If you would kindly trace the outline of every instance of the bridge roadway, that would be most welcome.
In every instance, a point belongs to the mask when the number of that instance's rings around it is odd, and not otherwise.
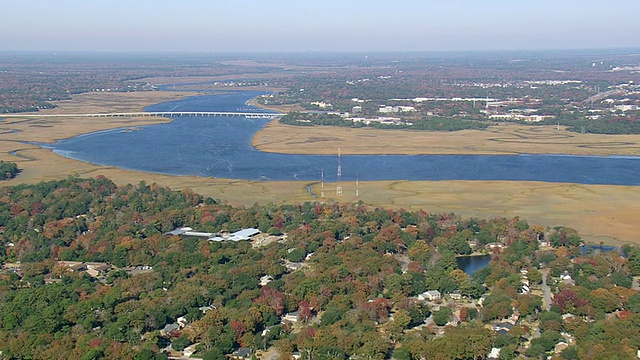
[[[234,116],[250,118],[274,118],[284,115],[279,113],[242,112],[129,112],[127,113],[108,113],[86,114],[36,114],[14,113],[0,113],[0,118],[44,118],[67,117],[191,117],[196,116],[200,117],[217,116]]]

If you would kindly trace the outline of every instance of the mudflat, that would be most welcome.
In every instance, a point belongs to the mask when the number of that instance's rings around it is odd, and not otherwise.
[[[304,201],[364,201],[366,205],[425,210],[434,213],[453,212],[472,217],[506,217],[519,216],[533,224],[552,226],[564,225],[576,228],[586,240],[611,244],[630,243],[640,244],[640,223],[636,220],[640,211],[640,187],[496,181],[458,181],[426,182],[390,181],[350,183],[341,184],[344,195],[336,197],[335,184],[311,184],[303,182],[268,182],[161,175],[95,165],[65,158],[28,142],[50,143],[57,140],[91,132],[115,128],[140,126],[171,121],[166,118],[78,118],[28,119],[5,119],[0,124],[0,159],[16,162],[22,171],[17,178],[2,184],[34,183],[68,177],[105,175],[119,184],[153,182],[175,189],[189,189],[234,205],[250,205],[254,203],[294,203]],[[558,153],[588,155],[640,155],[640,137],[629,135],[612,136],[575,134],[553,128],[503,125],[484,131],[467,131],[443,133],[321,127],[294,127],[272,122],[254,138],[253,144],[261,150],[288,153],[332,154],[339,146],[343,154],[497,154],[520,153]],[[41,113],[98,113],[141,111],[145,106],[196,94],[183,92],[139,92],[135,93],[92,93],[75,96],[73,100],[58,102],[59,107]],[[311,194],[307,192],[306,185],[311,185]]]

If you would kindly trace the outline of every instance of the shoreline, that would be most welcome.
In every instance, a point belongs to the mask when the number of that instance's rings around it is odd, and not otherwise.
[[[96,131],[171,122],[169,118],[144,118],[142,122],[124,118],[109,118],[105,121],[65,118],[54,120],[0,121],[0,152],[2,160],[16,162],[23,171],[16,179],[4,182],[5,186],[61,179],[74,175],[93,177],[104,174],[117,184],[155,183],[175,189],[190,189],[205,196],[211,196],[229,204],[251,206],[254,202],[284,204],[315,201],[353,202],[363,200],[366,205],[443,213],[453,212],[464,217],[508,217],[519,216],[533,224],[552,226],[564,225],[575,228],[586,241],[616,245],[627,243],[640,244],[638,237],[640,226],[633,215],[640,213],[640,187],[609,185],[585,185],[566,183],[487,181],[391,181],[361,182],[360,193],[357,197],[346,195],[342,197],[329,196],[313,198],[307,191],[307,185],[313,194],[321,194],[320,185],[311,181],[269,182],[155,174],[96,165],[63,157],[39,146],[25,144],[17,141],[50,142]],[[146,106],[199,94],[188,92],[152,92],[146,93],[90,93],[77,96],[49,112],[70,112],[74,109],[91,109],[96,112],[122,112],[126,109],[138,110]],[[362,148],[349,147],[338,141],[344,154],[354,153]],[[325,154],[333,154],[326,141],[316,141],[315,146],[321,144]],[[295,139],[298,145],[281,144],[298,149],[302,138]],[[356,192],[344,183],[345,194]],[[371,142],[377,138],[365,137],[360,141]],[[255,137],[276,121],[271,121]],[[286,128],[282,135],[292,136]],[[305,128],[313,133],[317,127]]]
[[[585,134],[614,140],[608,143],[600,139],[593,143],[567,144],[576,147],[573,151],[555,152],[546,148],[555,145],[552,141],[545,144],[535,143],[536,147],[526,151],[501,149],[497,146],[489,147],[458,146],[454,143],[448,146],[416,146],[409,148],[400,144],[362,145],[355,141],[350,145],[339,144],[335,147],[329,145],[333,142],[348,142],[353,136],[361,137],[360,142],[370,142],[371,138],[384,142],[390,137],[394,139],[403,138],[417,141],[419,145],[426,142],[432,141],[435,136],[442,144],[451,138],[472,137],[481,133],[493,133],[500,132],[507,128],[513,128],[520,132],[527,130],[544,134],[548,127],[529,125],[508,124],[493,126],[486,130],[463,130],[452,132],[424,131],[406,129],[398,130],[390,129],[354,128],[323,126],[296,126],[281,124],[276,117],[252,137],[251,145],[259,151],[274,153],[304,155],[334,155],[333,149],[340,147],[342,154],[347,155],[498,155],[515,156],[538,155],[594,157],[640,157],[640,135],[611,135]],[[90,134],[100,131],[123,129],[173,122],[172,118],[154,117],[152,118],[123,118],[129,120],[120,126],[106,123],[99,130],[76,132],[43,141],[33,141],[43,143],[52,143],[77,136]],[[302,109],[296,106],[266,106],[256,102],[257,96],[246,103],[257,108],[283,113]],[[193,96],[203,95],[203,92],[174,92],[161,90],[150,93],[174,94],[167,101]],[[290,142],[278,146],[273,144],[281,141],[282,136],[288,138],[297,137],[295,144]],[[59,106],[53,109],[42,110],[37,113],[61,113]],[[573,137],[584,134],[571,133],[562,128],[563,137]],[[216,91],[242,92],[256,89],[221,89]],[[509,140],[491,137],[487,140],[500,142]],[[144,107],[158,103],[152,101],[136,111],[143,111]],[[0,115],[0,127],[8,122]],[[75,99],[61,101],[60,103],[73,103]],[[533,144],[524,140],[517,145]],[[33,120],[14,118],[16,122]],[[317,136],[326,133],[333,135],[328,137]],[[274,135],[280,135],[269,141],[264,138],[274,138]],[[145,95],[151,92],[136,92]],[[80,96],[96,93],[85,93]],[[508,137],[514,134],[504,134]],[[607,145],[617,148],[607,148]]]

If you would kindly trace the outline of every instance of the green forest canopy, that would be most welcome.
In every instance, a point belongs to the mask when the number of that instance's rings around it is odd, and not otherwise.
[[[1,263],[21,262],[19,272],[5,271],[0,274],[0,349],[7,358],[156,358],[171,341],[177,349],[196,342],[198,355],[216,359],[242,346],[261,350],[274,345],[284,356],[298,350],[305,359],[354,357],[418,359],[444,357],[463,359],[486,356],[492,346],[500,346],[513,355],[536,329],[516,327],[523,336],[498,337],[482,324],[510,316],[516,310],[531,324],[538,324],[544,336],[527,350],[532,357],[546,352],[558,339],[556,331],[573,333],[577,341],[573,350],[585,358],[594,353],[622,357],[635,352],[640,344],[640,294],[630,288],[632,275],[640,275],[640,250],[627,246],[625,259],[614,253],[591,256],[579,253],[580,238],[571,228],[531,226],[522,219],[464,219],[455,215],[372,208],[364,204],[306,203],[291,205],[258,205],[236,208],[186,190],[172,191],[155,183],[119,186],[102,176],[91,179],[75,178],[0,189]],[[287,235],[286,240],[255,248],[248,242],[218,243],[163,234],[185,224],[207,232],[234,231],[248,226],[275,233],[274,228]],[[458,318],[461,326],[444,328],[445,337],[435,337],[435,327],[410,330],[431,315],[432,305],[417,301],[415,295],[436,289],[446,294],[458,289],[468,300],[487,294],[484,307],[466,306],[437,311],[438,324]],[[544,312],[540,296],[521,293],[521,271],[527,270],[533,286],[540,283],[539,264],[549,269],[550,275],[571,274],[575,287],[554,286],[554,307]],[[470,276],[459,270],[454,256],[468,253],[471,241],[481,245],[498,242],[508,246],[503,252],[494,255],[490,266]],[[105,262],[113,268],[102,280],[62,267],[56,260]],[[284,266],[286,258],[295,253],[309,256],[304,270],[290,271]],[[191,324],[170,336],[160,332],[162,328],[184,315]],[[558,250],[540,252],[537,238],[548,236]],[[297,310],[299,317],[298,325],[280,324],[282,315]],[[574,314],[580,321],[557,320],[562,313]],[[153,270],[135,274],[131,266],[149,266]],[[274,281],[260,287],[260,279],[268,274]],[[625,312],[618,317],[605,317],[605,313]]]

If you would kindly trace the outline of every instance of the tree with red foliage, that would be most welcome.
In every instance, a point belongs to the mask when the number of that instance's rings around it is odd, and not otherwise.
[[[241,341],[242,337],[246,331],[246,328],[242,322],[238,320],[230,320],[229,325],[233,331],[236,340],[239,344]]]
[[[261,304],[267,305],[274,309],[275,313],[279,316],[283,314],[285,302],[285,295],[277,290],[267,286],[263,286],[260,290],[260,296],[253,301]]]
[[[584,308],[590,303],[583,298],[582,298],[574,291],[570,289],[564,289],[557,294],[553,297],[553,301],[559,308],[562,313],[576,313],[577,309]]]
[[[312,310],[309,303],[305,300],[303,300],[298,303],[298,307],[299,319],[304,322],[308,321],[312,316]]]
[[[628,317],[632,315],[633,314],[629,311],[627,310],[623,310],[619,312],[618,312],[617,316],[619,317],[617,318],[623,319],[623,320],[628,318]]]
[[[89,339],[88,346],[92,348],[96,348],[101,346],[103,341],[99,338],[94,338],[90,340]]]
[[[45,209],[45,206],[40,202],[34,202],[31,206],[31,216],[35,216],[35,215],[40,213],[44,213]]]
[[[389,316],[389,310],[393,304],[390,300],[383,298],[375,298],[377,299],[370,300],[362,305],[361,307],[369,316],[371,320],[378,321],[386,321]]]

